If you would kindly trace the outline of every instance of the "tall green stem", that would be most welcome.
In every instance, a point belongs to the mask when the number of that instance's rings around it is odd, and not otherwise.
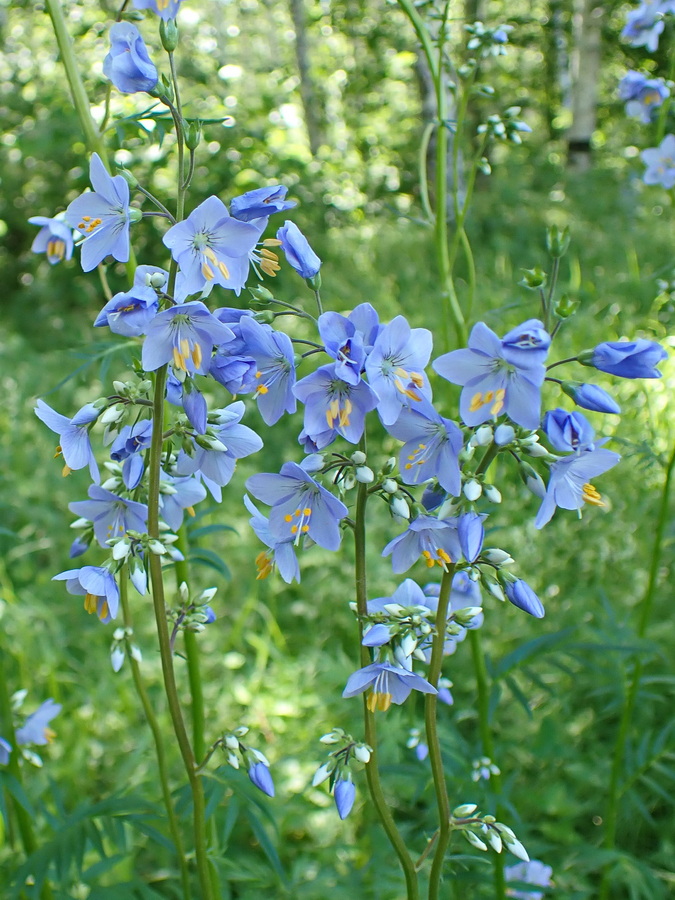
[[[639,656],[635,662],[631,679],[625,698],[612,760],[607,810],[605,817],[606,824],[603,845],[608,850],[612,850],[616,843],[620,794],[620,780],[623,764],[626,744],[643,672],[643,660]],[[639,639],[644,638],[650,621],[662,554],[665,527],[668,520],[669,502],[672,476],[675,465],[675,446],[668,461],[660,502],[651,554],[648,582],[640,608],[640,616],[636,633]],[[611,872],[609,863],[604,871],[598,900],[609,900],[611,889]]]
[[[425,719],[426,735],[438,809],[439,823],[438,833],[429,879],[428,900],[438,900],[445,857],[451,836],[450,823],[450,805],[448,796],[437,724],[437,694],[426,694],[425,699]],[[435,631],[427,680],[436,688],[440,677],[446,637],[446,623],[455,566],[451,565],[443,574],[440,590],[435,623]]]
[[[205,818],[205,805],[202,778],[197,774],[195,759],[182,715],[173,665],[173,658],[167,621],[161,558],[155,554],[149,554],[149,561],[153,602],[164,684],[174,731],[189,782],[193,801],[193,825],[195,849],[201,892],[200,900],[214,900],[208,864]],[[150,450],[148,500],[148,532],[151,537],[160,540],[159,521],[159,489],[163,438],[164,404],[167,370],[166,364],[157,371],[155,378],[155,391],[153,403],[153,432]]]
[[[364,717],[365,741],[372,749],[371,757],[366,767],[366,777],[372,800],[382,825],[403,869],[407,892],[407,900],[419,900],[419,885],[414,863],[397,828],[382,789],[378,765],[378,753],[375,715],[368,707],[364,695]],[[361,667],[369,665],[371,661],[368,649],[362,645],[363,630],[361,622],[367,614],[366,522],[366,508],[368,496],[368,486],[360,482],[358,489],[355,516],[355,586],[357,609],[359,620],[359,638]],[[365,438],[359,446],[365,453]]]
[[[143,681],[138,661],[130,654],[128,654],[134,685],[153,737],[159,777],[164,804],[180,870],[182,889],[184,900],[190,900],[191,896],[189,873],[178,821],[174,810],[169,781],[168,769],[163,734]],[[132,629],[132,620],[128,597],[128,574],[124,572],[120,581],[120,596],[125,627]]]

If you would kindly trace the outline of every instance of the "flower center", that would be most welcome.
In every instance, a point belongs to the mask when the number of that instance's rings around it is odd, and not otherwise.
[[[582,498],[584,502],[590,505],[598,507],[605,507],[606,505],[602,499],[601,495],[593,485],[589,483],[585,483],[583,486]]]

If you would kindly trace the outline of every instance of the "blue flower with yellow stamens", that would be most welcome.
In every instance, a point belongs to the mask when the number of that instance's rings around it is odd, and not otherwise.
[[[208,293],[215,284],[232,290],[239,294],[247,278],[249,267],[249,254],[254,248],[262,230],[255,225],[243,222],[231,216],[225,204],[217,196],[211,196],[204,201],[184,220],[171,227],[163,237],[163,242],[171,251],[173,259],[178,263],[180,271],[176,286],[175,299],[182,301],[188,296],[200,292]]]
[[[430,569],[436,565],[446,570],[452,563],[456,563],[462,556],[462,550],[458,533],[457,519],[440,520],[434,517],[422,515],[411,521],[406,531],[389,542],[382,552],[382,557],[391,555],[393,572],[398,573],[406,571],[422,556]]]
[[[148,9],[156,13],[164,20],[171,19],[175,19],[180,7],[182,0],[133,0],[134,6],[138,9]]]
[[[389,426],[395,422],[403,407],[414,405],[424,397],[430,400],[431,390],[424,370],[430,358],[432,347],[432,335],[428,329],[411,327],[403,316],[398,316],[380,330],[365,364],[369,383],[380,399],[378,413],[384,425]]]
[[[293,389],[296,397],[305,404],[304,433],[321,449],[333,441],[338,434],[351,443],[358,443],[363,433],[366,414],[376,408],[379,402],[378,397],[365,381],[360,380],[356,385],[343,380],[336,374],[336,364],[321,367],[298,382]]]
[[[441,416],[427,400],[423,399],[412,408],[403,408],[395,422],[387,427],[388,432],[399,440],[405,442],[400,454],[399,466],[402,480],[407,484],[417,484],[435,477],[444,490],[457,497],[461,491],[461,479],[458,455],[463,446],[462,433],[455,423]]]
[[[75,470],[88,466],[92,480],[96,482],[100,480],[98,468],[89,437],[89,427],[98,417],[101,411],[92,404],[86,404],[70,419],[58,413],[42,400],[38,399],[36,407],[34,411],[38,418],[46,424],[49,428],[60,436],[61,442],[57,448],[56,455],[63,454],[65,465],[63,471],[64,476],[69,474],[71,470]]]
[[[106,624],[117,616],[119,605],[119,590],[115,579],[107,568],[93,566],[86,566],[79,569],[67,570],[53,577],[52,580],[65,580],[68,593],[85,596],[84,608],[89,614],[96,613],[102,623]]]
[[[287,188],[281,184],[264,187],[252,190],[233,198],[230,202],[230,212],[233,217],[245,222],[263,218],[267,219],[272,214],[293,208],[297,205],[296,201],[286,200]]]
[[[283,465],[279,474],[262,473],[251,476],[246,483],[246,487],[253,496],[272,507],[269,518],[270,532],[275,541],[299,540],[306,535],[316,543],[328,550],[337,550],[341,540],[339,523],[348,513],[347,507],[316,481],[299,464],[288,462]]]
[[[275,566],[284,581],[290,584],[293,580],[300,582],[300,571],[295,549],[295,537],[292,536],[285,540],[276,540],[271,531],[268,518],[264,517],[246,494],[243,499],[246,507],[252,515],[248,522],[257,536],[267,547],[268,551],[261,551],[256,558],[257,575],[255,580],[261,580],[267,578]]]
[[[107,547],[109,539],[122,537],[129,529],[143,533],[147,530],[147,505],[123,498],[95,484],[89,487],[88,492],[90,499],[69,503],[69,511],[93,523],[94,531],[97,540],[102,547]]]
[[[581,510],[585,504],[602,507],[605,505],[599,493],[590,480],[607,471],[619,462],[620,458],[619,454],[603,448],[598,449],[583,449],[551,464],[549,481],[545,495],[535,520],[535,527],[540,529],[550,521],[556,508]]]
[[[504,413],[523,428],[536,429],[540,422],[541,389],[545,376],[544,362],[551,340],[540,320],[529,320],[500,339],[486,324],[479,322],[472,328],[467,348],[452,351],[436,359],[432,365],[435,371],[450,382],[461,385],[460,412],[462,420],[471,427],[481,424]]]
[[[106,256],[111,255],[120,262],[128,262],[130,252],[129,229],[132,214],[129,204],[130,195],[128,183],[122,175],[110,176],[97,153],[93,153],[90,163],[90,180],[94,190],[83,194],[70,203],[65,213],[65,218],[69,225],[85,235],[81,247],[81,265],[85,272],[92,271]],[[141,216],[140,210],[134,210],[134,216]]]
[[[153,371],[170,362],[175,369],[190,373],[207,374],[211,363],[211,355],[214,347],[232,340],[234,336],[230,328],[216,319],[204,304],[199,301],[192,301],[160,312],[153,318],[148,327],[142,350],[142,365],[145,371]]]
[[[42,703],[35,712],[28,716],[23,726],[16,730],[16,736],[17,744],[22,745],[31,744],[40,746],[47,745],[54,738],[54,733],[48,726],[50,722],[61,711],[62,706],[50,698]]]
[[[261,415],[267,425],[274,425],[285,412],[292,413],[297,409],[297,402],[293,390],[296,379],[293,345],[290,338],[285,333],[275,331],[268,326],[264,326],[251,317],[242,316],[239,325],[245,356],[252,358],[256,362],[255,381],[255,395]]]
[[[30,250],[35,253],[45,253],[50,265],[54,265],[64,259],[69,260],[72,255],[74,244],[72,230],[65,222],[58,218],[53,218],[42,216],[34,216],[27,219],[30,224],[40,226],[40,230],[34,239]]]
[[[145,333],[150,322],[158,312],[159,304],[157,293],[151,286],[135,285],[129,291],[117,293],[106,304],[100,312],[94,323],[94,327],[102,327],[107,325],[113,333],[129,337],[141,335]]]
[[[400,705],[407,699],[413,689],[425,693],[436,694],[437,690],[425,679],[409,670],[399,666],[395,666],[388,662],[371,664],[356,671],[349,678],[342,694],[343,698],[349,698],[357,695],[371,688],[371,692],[367,700],[367,705],[372,713],[376,710],[385,711],[389,708],[392,702]]]

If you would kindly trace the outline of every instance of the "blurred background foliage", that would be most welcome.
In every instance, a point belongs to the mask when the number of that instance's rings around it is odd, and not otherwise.
[[[0,3],[0,266],[2,270],[0,448],[0,646],[5,677],[13,689],[28,689],[27,712],[51,695],[63,705],[43,767],[24,771],[32,813],[62,898],[178,897],[176,872],[165,844],[152,747],[126,668],[114,676],[109,663],[110,630],[89,617],[50,577],[69,566],[69,501],[84,498],[88,482],[82,471],[61,480],[52,437],[31,412],[37,396],[68,415],[126,371],[125,351],[90,327],[103,302],[100,285],[74,261],[53,267],[29,251],[35,231],[26,218],[60,211],[87,186],[87,156],[45,9],[29,0]],[[606,857],[600,847],[611,755],[628,674],[637,651],[646,664],[625,766],[613,898],[666,898],[675,890],[673,691],[672,523],[667,532],[652,629],[638,642],[634,628],[645,589],[665,457],[675,436],[670,408],[675,372],[669,361],[660,382],[602,382],[626,411],[620,420],[589,415],[625,459],[601,481],[611,509],[558,515],[542,535],[532,528],[537,502],[504,465],[493,476],[507,500],[493,517],[488,543],[506,547],[546,603],[547,617],[538,622],[487,597],[484,636],[493,682],[492,713],[509,819],[531,854],[554,867],[555,897],[593,898]],[[324,304],[342,311],[369,300],[385,320],[400,312],[439,335],[442,330],[431,231],[423,222],[417,172],[423,101],[415,38],[397,7],[384,1],[190,0],[181,9],[179,64],[188,116],[226,121],[204,125],[190,206],[214,192],[224,198],[280,180],[300,203],[292,214],[323,260]],[[217,769],[209,786],[223,898],[399,898],[402,881],[360,783],[355,813],[341,823],[325,790],[309,786],[322,757],[317,738],[336,724],[360,737],[360,703],[339,699],[347,676],[356,666],[349,537],[340,556],[315,548],[304,560],[301,586],[255,580],[256,545],[241,502],[245,477],[299,457],[296,421],[282,420],[271,435],[251,408],[248,423],[259,424],[267,446],[256,459],[242,461],[222,507],[201,509],[191,525],[196,587],[218,586],[217,621],[202,636],[210,737],[246,722],[272,762],[278,800],[269,802],[233,770]],[[498,147],[491,153],[492,175],[480,179],[468,227],[478,273],[472,321],[482,318],[500,332],[535,313],[534,296],[518,285],[523,267],[546,266],[544,227],[570,224],[573,244],[562,265],[560,289],[581,301],[580,312],[560,336],[559,353],[636,335],[670,342],[674,310],[672,198],[642,183],[639,150],[651,141],[649,128],[625,117],[615,87],[627,68],[654,65],[618,39],[628,6],[610,1],[602,9],[602,55],[591,167],[582,172],[565,165],[576,4],[568,0],[465,3],[455,16],[478,12],[490,24],[513,24],[508,55],[486,62],[483,75],[496,96],[477,100],[474,118],[518,104],[533,131],[522,147]],[[385,783],[405,836],[421,852],[432,830],[430,772],[406,746],[409,729],[422,726],[422,709],[413,702],[380,718]],[[489,782],[471,782],[472,761],[481,755],[469,647],[462,645],[446,665],[456,701],[441,721],[453,800],[494,808]],[[146,96],[112,94],[109,138],[116,157],[160,198],[173,195],[172,134],[159,138],[157,122],[131,119],[152,105]],[[96,119],[103,116],[106,88],[101,70],[114,3],[68,2],[67,15]],[[395,532],[386,510],[372,503],[370,596],[386,596],[397,583],[379,549]],[[457,882],[446,896],[490,898],[487,858],[455,844]],[[150,692],[164,709],[152,617],[146,603],[135,598],[134,618]],[[134,230],[138,262],[167,263],[160,225],[150,219]],[[17,896],[7,885],[18,863],[14,834],[0,832],[0,895]],[[284,267],[274,289],[280,298],[312,300],[299,280]],[[156,62],[161,58],[155,19],[139,24]],[[302,30],[308,44],[302,84],[296,38]],[[110,267],[112,289],[125,286],[123,267]],[[463,303],[470,296],[460,260],[458,288]],[[395,448],[385,441],[372,463],[379,466]],[[207,533],[216,522],[234,529]],[[550,405],[570,405],[551,392]]]

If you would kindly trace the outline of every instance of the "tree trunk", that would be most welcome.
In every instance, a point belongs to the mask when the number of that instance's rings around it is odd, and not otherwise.
[[[598,84],[602,52],[601,27],[604,11],[602,7],[597,6],[597,0],[575,0],[573,28],[574,40],[574,47],[572,59],[572,90],[571,95],[572,123],[568,132],[568,163],[570,167],[585,172],[591,167],[591,139],[596,123]]]
[[[305,122],[311,153],[315,157],[324,140],[324,135],[322,109],[311,73],[308,38],[306,24],[306,12],[303,0],[289,0],[289,6],[295,34],[295,51],[300,83],[300,92],[304,113]]]

